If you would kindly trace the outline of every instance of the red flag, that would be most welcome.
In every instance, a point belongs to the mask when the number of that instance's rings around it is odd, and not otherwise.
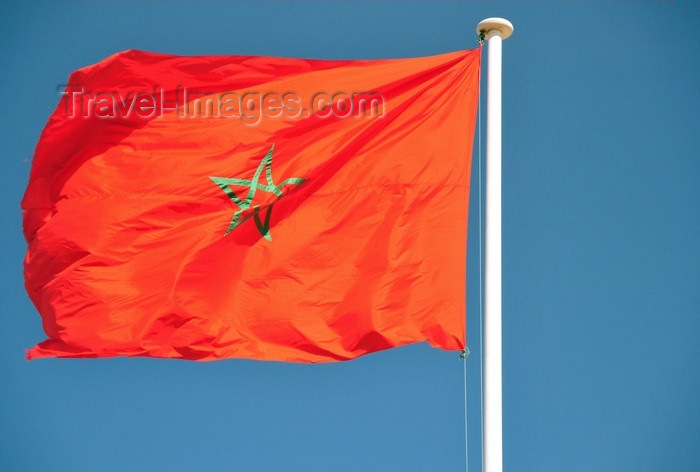
[[[342,360],[422,340],[442,349],[459,350],[465,347],[466,230],[470,164],[477,104],[480,49],[414,59],[339,61],[230,56],[178,57],[129,50],[73,73],[58,106],[38,141],[26,194],[22,202],[28,251],[25,262],[26,289],[41,315],[48,339],[27,352],[28,358],[138,356],[196,359],[244,358],[307,362]]]

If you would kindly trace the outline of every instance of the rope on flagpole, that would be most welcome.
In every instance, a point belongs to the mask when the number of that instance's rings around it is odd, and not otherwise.
[[[484,321],[483,298],[483,223],[482,180],[483,178],[482,165],[483,158],[482,153],[482,127],[481,80],[481,67],[479,73],[479,82],[480,86],[477,109],[478,135],[477,139],[478,143],[478,211],[479,233],[478,241],[479,265],[479,341],[480,383],[479,388],[480,396],[480,426],[482,443],[481,452],[481,461],[483,470],[484,452],[483,444],[484,430],[484,397],[483,393],[484,375],[483,323]],[[480,33],[479,40],[480,47],[483,46],[484,38]]]
[[[469,349],[466,346],[465,349],[460,352],[460,357],[463,363],[464,394],[464,417],[465,439],[465,468],[466,472],[469,472],[469,459],[468,436],[468,417],[467,374],[467,359],[470,353]]]
[[[479,234],[478,238],[479,268],[479,302],[480,372],[480,417],[482,442],[481,455],[481,460],[483,468],[484,453],[483,442],[484,424],[483,420],[484,414],[483,375],[484,368],[483,361],[483,246],[482,234],[483,232],[482,189],[482,162],[481,103],[481,87],[477,99],[477,122],[478,126],[477,139],[478,151],[477,155],[478,165],[478,212]],[[470,353],[470,349],[466,346],[460,353],[460,358],[463,363],[464,408],[465,465],[465,471],[469,472],[469,450],[468,427],[468,399],[467,376],[467,360]],[[478,43],[481,50],[484,42],[484,33],[479,36]],[[481,86],[481,69],[479,72],[479,83]]]
[[[482,263],[483,253],[482,233],[483,223],[482,200],[482,149],[481,126],[481,90],[479,90],[477,108],[477,116],[478,130],[477,135],[478,151],[477,155],[478,165],[478,211],[479,233],[478,239],[479,265],[479,290],[480,348],[481,352],[480,357],[480,409],[481,431],[483,438],[483,336],[483,267]],[[467,362],[470,351],[468,347],[460,352],[460,358],[463,362],[464,409],[465,451],[465,471],[469,472],[468,406],[467,369]],[[484,39],[482,34],[478,41],[480,49],[483,44]],[[481,70],[480,73],[479,84],[481,84]],[[483,445],[482,447],[482,465],[483,463]]]

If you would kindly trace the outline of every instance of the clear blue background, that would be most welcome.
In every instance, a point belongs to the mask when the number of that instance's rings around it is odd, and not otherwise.
[[[22,260],[27,246],[22,238],[19,202],[26,187],[34,145],[59,96],[56,89],[72,71],[129,48],[186,55],[241,54],[325,58],[380,58],[420,56],[476,47],[474,28],[483,17],[502,16],[514,22],[515,33],[504,45],[503,245],[504,303],[504,460],[506,472],[700,471],[700,113],[700,2],[679,2],[644,2],[254,3],[1,3],[0,8],[0,144],[2,151],[2,329],[0,333],[0,471],[422,471],[465,470],[462,362],[457,355],[420,344],[371,355],[346,363],[306,365],[234,360],[205,363],[148,359],[52,360],[24,361],[24,350],[44,339],[40,319],[23,289]],[[468,361],[469,469],[480,470],[479,224],[475,159],[470,221],[468,272]]]

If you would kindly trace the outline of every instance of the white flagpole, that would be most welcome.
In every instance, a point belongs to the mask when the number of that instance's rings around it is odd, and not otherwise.
[[[484,308],[484,360],[484,378],[483,393],[484,397],[483,472],[503,472],[502,421],[502,266],[501,247],[501,136],[502,40],[507,38],[513,33],[513,25],[507,20],[500,18],[489,18],[480,22],[477,27],[477,33],[483,36],[488,42],[487,113],[486,146],[486,201],[485,224],[485,285]]]

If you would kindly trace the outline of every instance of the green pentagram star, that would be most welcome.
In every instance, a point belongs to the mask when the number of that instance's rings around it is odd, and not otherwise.
[[[275,186],[271,173],[272,157],[274,148],[273,144],[257,168],[252,180],[247,180],[234,178],[210,177],[213,182],[223,190],[226,194],[240,209],[235,212],[231,222],[225,234],[227,235],[238,226],[253,216],[257,227],[263,237],[271,241],[272,239],[269,230],[270,217],[274,203],[267,206],[264,221],[260,219],[261,205],[251,205],[257,189],[272,193],[279,198],[283,195],[281,188],[287,185],[299,185],[306,181],[302,178],[289,178]],[[229,186],[234,185],[250,188],[246,197],[243,201]],[[264,168],[267,184],[258,182]],[[243,217],[242,214],[252,208],[252,212]]]

